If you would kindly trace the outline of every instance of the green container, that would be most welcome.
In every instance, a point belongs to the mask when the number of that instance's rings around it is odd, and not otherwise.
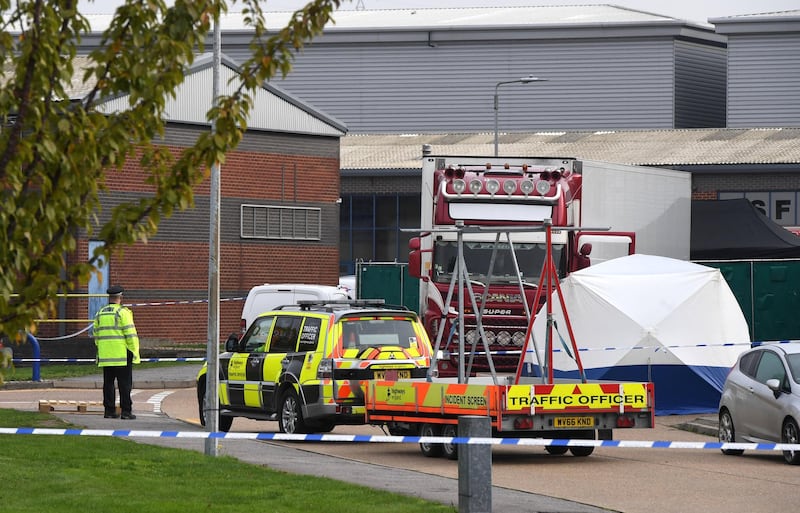
[[[697,262],[703,265],[718,268],[730,287],[740,306],[747,321],[752,341],[800,340],[800,271],[800,260],[752,260],[748,261],[733,261]]]
[[[384,299],[387,305],[404,306],[413,311],[417,311],[419,304],[419,279],[411,277],[408,272],[408,264],[395,262],[356,262],[356,291],[358,299]]]

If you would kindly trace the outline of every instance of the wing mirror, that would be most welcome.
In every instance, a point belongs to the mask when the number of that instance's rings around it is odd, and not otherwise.
[[[775,378],[771,378],[773,379],[768,379],[765,383],[773,392],[774,396],[776,399],[781,395],[782,391],[781,380]]]
[[[225,343],[225,348],[226,352],[234,352],[238,349],[239,343],[239,337],[237,333],[231,333],[228,337]]]

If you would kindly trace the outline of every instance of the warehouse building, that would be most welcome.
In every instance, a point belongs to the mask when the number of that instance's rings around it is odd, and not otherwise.
[[[352,273],[354,260],[406,260],[406,231],[419,225],[419,160],[422,144],[431,144],[435,153],[492,155],[495,136],[502,155],[558,155],[673,168],[692,173],[695,198],[747,197],[783,226],[800,226],[796,207],[800,188],[800,159],[797,154],[800,119],[800,74],[796,57],[800,44],[800,11],[713,19],[706,25],[614,6],[504,7],[337,12],[336,22],[299,55],[291,75],[277,83],[286,91],[334,117],[349,129],[342,141],[339,273]],[[222,50],[236,61],[244,58],[251,37],[238,13],[229,13],[222,22]],[[291,13],[267,13],[270,27],[283,26]],[[102,28],[104,17],[90,17],[93,27]],[[522,81],[530,75],[547,81]],[[87,49],[97,41],[85,37]]]
[[[242,302],[229,299],[243,297],[254,284],[269,282],[310,282],[334,284],[338,281],[338,254],[339,144],[346,130],[343,124],[274,86],[266,85],[256,93],[247,131],[237,150],[227,155],[220,172],[221,191],[219,268],[221,304],[220,330],[223,336],[238,331]],[[85,292],[103,295],[110,282],[126,287],[125,304],[134,304],[135,320],[143,342],[151,346],[159,341],[205,343],[207,338],[210,219],[210,179],[195,190],[194,207],[162,220],[156,236],[127,248],[100,269],[102,280],[93,280]],[[161,143],[176,155],[192,145],[200,134],[211,129],[205,117],[212,104],[213,60],[209,53],[196,58],[176,96],[167,100],[168,125]],[[101,222],[108,218],[114,206],[152,193],[145,175],[135,159],[129,159],[122,170],[109,172],[102,198]],[[90,319],[106,298],[63,300],[59,318]],[[95,246],[103,242],[84,235],[73,258],[84,261]],[[230,78],[237,76],[237,65],[225,57],[220,68],[223,95]],[[101,107],[108,111],[127,109],[127,96],[107,100]],[[42,326],[39,336],[46,337],[55,329],[65,332],[65,326]]]

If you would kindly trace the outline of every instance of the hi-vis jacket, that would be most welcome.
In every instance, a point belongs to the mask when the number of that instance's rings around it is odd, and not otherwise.
[[[97,361],[99,367],[112,366],[127,366],[127,352],[130,351],[133,355],[133,363],[140,363],[139,348],[139,339],[134,324],[131,310],[119,304],[113,303],[101,309],[95,316],[93,330],[95,343],[97,347]]]

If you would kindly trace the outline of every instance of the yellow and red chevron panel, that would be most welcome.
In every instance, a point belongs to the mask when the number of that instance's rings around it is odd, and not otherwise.
[[[414,381],[405,381],[389,382],[381,381],[370,384],[370,405],[379,410],[388,410],[404,412],[425,413],[437,413],[453,415],[466,414],[486,414],[493,411],[497,411],[500,395],[500,387],[488,386],[484,384],[467,384],[441,383]]]
[[[616,411],[621,412],[644,411],[654,408],[653,383],[621,382],[619,383],[573,383],[526,385],[515,385],[507,387],[505,398],[505,412],[531,412],[535,413]]]

